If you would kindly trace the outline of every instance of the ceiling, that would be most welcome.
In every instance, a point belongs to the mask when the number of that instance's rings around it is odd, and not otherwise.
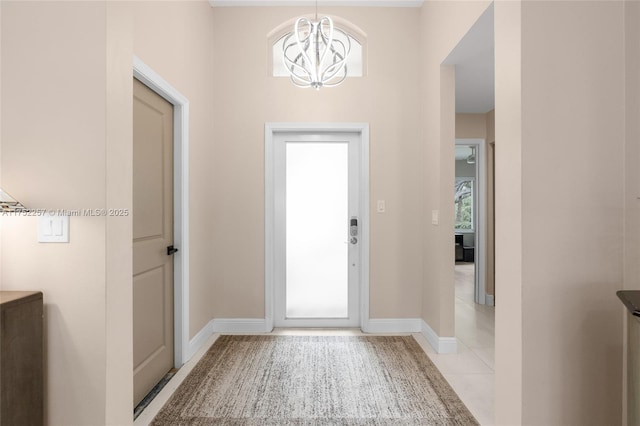
[[[456,113],[485,113],[493,109],[495,105],[494,60],[494,22],[493,3],[487,9],[444,61],[445,64],[455,65],[456,81]]]

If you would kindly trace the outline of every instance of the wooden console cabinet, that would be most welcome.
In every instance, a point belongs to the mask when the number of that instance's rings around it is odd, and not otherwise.
[[[0,291],[0,425],[7,426],[38,426],[43,424],[43,296],[41,292],[12,291]]]

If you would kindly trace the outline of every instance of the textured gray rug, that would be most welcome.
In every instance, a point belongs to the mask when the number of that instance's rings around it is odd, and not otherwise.
[[[478,425],[476,421],[414,339],[410,336],[393,337],[369,336],[346,337],[330,336],[221,336],[193,369],[153,421],[151,425]]]

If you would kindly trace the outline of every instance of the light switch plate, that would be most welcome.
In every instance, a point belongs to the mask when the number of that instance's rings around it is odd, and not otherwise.
[[[438,225],[439,223],[439,210],[432,210],[432,224],[434,225]]]
[[[38,242],[50,243],[48,242],[57,243],[69,243],[69,216],[63,215],[53,215],[45,214],[38,217]]]
[[[385,200],[377,200],[377,212],[380,213],[385,213],[386,209],[386,205]]]

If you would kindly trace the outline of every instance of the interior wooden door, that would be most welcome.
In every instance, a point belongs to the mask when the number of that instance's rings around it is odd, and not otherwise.
[[[174,361],[173,268],[173,256],[168,247],[173,246],[173,106],[138,80],[134,79],[133,102],[133,291],[134,408],[173,367]]]

